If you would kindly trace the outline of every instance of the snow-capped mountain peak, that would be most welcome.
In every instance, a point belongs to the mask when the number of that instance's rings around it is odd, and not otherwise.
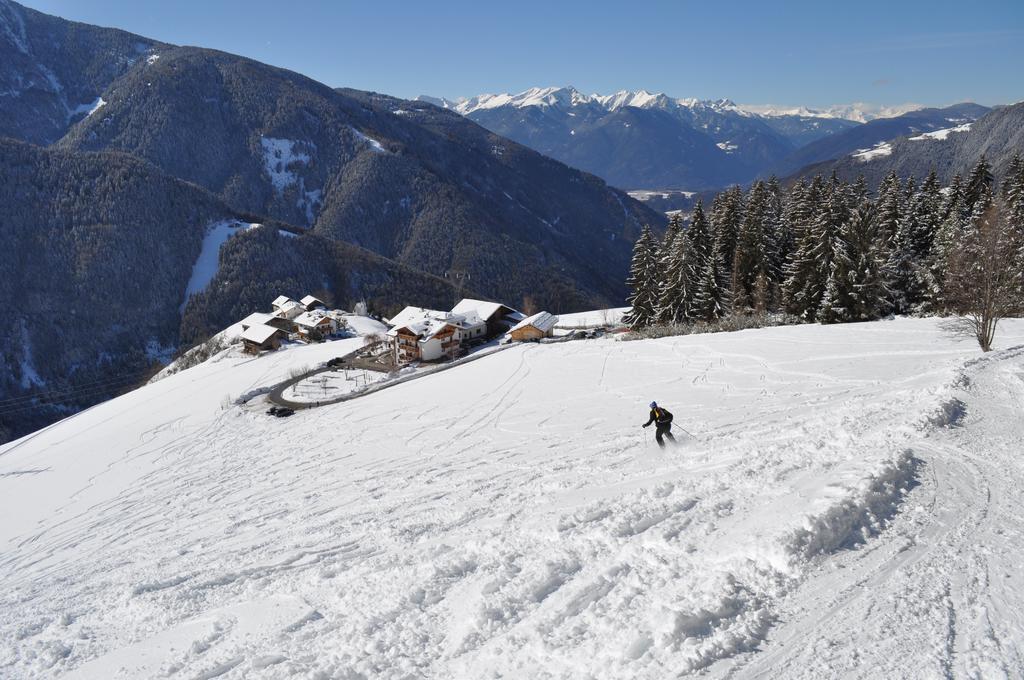
[[[646,90],[622,90],[606,95],[595,93],[588,95],[571,86],[557,87],[534,87],[518,93],[482,94],[473,97],[454,100],[422,96],[416,98],[467,115],[478,111],[505,107],[518,108],[535,107],[567,109],[582,106],[597,106],[608,111],[614,111],[627,107],[673,110],[678,109],[735,114],[750,117],[774,118],[789,117],[840,119],[863,123],[879,118],[895,117],[922,108],[920,104],[910,103],[888,106],[859,102],[821,107],[738,104],[727,98],[714,99],[676,98],[661,92],[650,92]]]

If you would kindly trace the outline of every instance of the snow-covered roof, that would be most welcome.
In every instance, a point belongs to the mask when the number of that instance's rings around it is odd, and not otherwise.
[[[528,326],[532,326],[540,331],[545,332],[552,329],[558,321],[558,317],[551,314],[545,311],[542,311],[524,319],[511,329],[513,331],[521,329]]]
[[[313,328],[315,327],[324,321],[330,321],[330,317],[321,310],[315,310],[311,311],[308,311],[298,316],[293,320],[295,324],[306,327]]]
[[[419,343],[425,342],[431,339],[448,326],[456,326],[450,319],[425,316],[418,319],[399,325],[394,326],[388,333],[388,336],[395,337],[400,329],[407,329],[412,333],[420,337]]]
[[[470,299],[462,299],[452,310],[453,313],[460,314],[466,314],[474,311],[482,320],[487,321],[502,307],[510,308],[502,303]]]
[[[255,312],[244,318],[240,323],[244,327],[250,327],[254,325],[266,324],[271,319],[275,317],[272,314],[260,312]]]
[[[280,329],[261,324],[255,324],[244,331],[241,336],[243,340],[247,340],[258,344],[262,344],[269,340],[275,334],[281,332]]]
[[[307,307],[314,303],[318,303],[326,307],[326,303],[312,295],[307,295],[300,300],[302,305]]]
[[[282,307],[289,302],[293,302],[289,297],[283,295],[279,296],[273,301],[272,306],[278,308]]]
[[[394,327],[400,327],[424,318],[435,318],[446,319],[450,316],[449,312],[434,310],[420,307],[408,306],[389,320],[389,324]]]

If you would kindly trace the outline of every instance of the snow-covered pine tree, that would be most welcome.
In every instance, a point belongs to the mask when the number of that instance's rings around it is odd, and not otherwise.
[[[809,185],[802,180],[793,187],[787,205],[788,222],[793,230],[795,243],[793,250],[785,267],[785,280],[783,286],[783,293],[788,311],[793,314],[809,320],[814,319],[814,309],[807,295],[812,287],[811,283],[819,271],[812,252],[819,238],[815,229],[818,211],[823,210],[821,197],[824,191],[824,185],[821,177],[817,175]]]
[[[905,195],[898,176],[892,170],[879,185],[877,209],[877,222],[880,236],[888,242],[894,238],[905,213]]]
[[[657,315],[657,320],[662,323],[680,323],[686,321],[689,317],[694,294],[694,284],[696,265],[691,251],[689,239],[682,234],[674,240],[672,253],[662,259],[667,263],[660,285]]]
[[[942,218],[936,230],[927,264],[930,286],[925,292],[925,303],[928,310],[934,312],[940,312],[946,309],[944,290],[950,256],[957,244],[966,232],[966,225],[968,218],[963,180],[959,175],[955,175],[949,187],[941,209]]]
[[[849,188],[834,173],[827,185],[823,187],[821,197],[814,209],[814,220],[801,243],[791,266],[791,275],[784,286],[791,312],[810,321],[815,321],[831,275],[833,254],[840,229],[849,217],[851,197]]]
[[[913,199],[909,208],[913,220],[914,228],[912,236],[914,244],[915,257],[920,261],[924,261],[929,257],[936,232],[941,221],[941,209],[942,199],[941,188],[936,174],[933,169],[927,176],[920,189]]]
[[[742,189],[737,185],[717,194],[712,204],[711,215],[711,221],[714,238],[719,244],[725,272],[730,274],[734,257],[736,245],[744,210]]]
[[[1011,229],[1017,234],[1017,238],[1021,241],[1022,251],[1024,257],[1024,159],[1015,154],[1008,166],[1004,183],[1003,194],[1006,207],[1006,218]]]
[[[693,302],[690,312],[692,318],[710,321],[725,316],[730,305],[726,286],[724,282],[724,270],[721,253],[717,241],[711,238],[711,249],[700,270],[700,276],[695,288]]]
[[[836,238],[831,269],[819,316],[822,323],[830,323],[871,320],[878,318],[889,311],[891,292],[888,287],[885,263],[887,256],[883,246],[875,209],[869,202],[865,202],[853,212],[842,226]]]
[[[690,250],[698,268],[702,268],[707,258],[711,255],[714,239],[711,226],[703,209],[702,199],[698,199],[695,203],[689,227],[685,233],[690,245]]]
[[[923,311],[933,311],[929,292],[936,287],[929,264],[934,240],[941,218],[941,206],[942,198],[936,173],[931,171],[919,190],[910,195],[906,212],[892,249],[889,266],[893,296],[893,311],[900,313]]]
[[[667,267],[668,261],[672,252],[674,241],[682,232],[683,220],[681,214],[677,212],[671,215],[668,226],[659,248],[659,252],[663,270]]]
[[[657,248],[654,237],[649,226],[645,224],[634,246],[629,278],[627,284],[633,292],[627,302],[631,305],[631,309],[624,317],[624,323],[635,329],[648,327],[655,322],[659,295],[659,268]]]
[[[737,241],[732,274],[732,293],[734,304],[753,308],[755,286],[759,276],[764,279],[762,286],[769,287],[778,280],[778,272],[775,266],[778,260],[776,244],[777,220],[772,197],[765,182],[757,180],[752,186],[747,198],[745,212]]]
[[[994,179],[991,171],[991,167],[987,160],[985,155],[983,154],[973,168],[968,176],[965,187],[965,197],[967,210],[969,214],[974,214],[976,204],[982,197],[983,193],[987,190],[991,193]]]

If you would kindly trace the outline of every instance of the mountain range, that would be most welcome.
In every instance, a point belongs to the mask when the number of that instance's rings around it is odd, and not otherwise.
[[[614,185],[633,190],[708,190],[773,174],[787,176],[806,167],[903,134],[928,132],[976,120],[989,110],[971,102],[938,109],[899,107],[882,110],[861,105],[824,109],[741,106],[727,99],[713,100],[683,99],[642,91],[623,91],[610,95],[586,95],[571,87],[530,89],[518,94],[481,95],[458,101],[421,97],[425,101],[458,112],[489,129],[574,166],[599,175]]]

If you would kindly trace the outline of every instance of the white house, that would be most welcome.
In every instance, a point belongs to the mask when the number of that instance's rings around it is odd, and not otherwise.
[[[423,316],[418,319],[409,321],[393,327],[388,333],[395,362],[399,365],[415,361],[430,361],[446,358],[453,358],[457,355],[460,345],[457,327],[446,319],[427,316]]]

